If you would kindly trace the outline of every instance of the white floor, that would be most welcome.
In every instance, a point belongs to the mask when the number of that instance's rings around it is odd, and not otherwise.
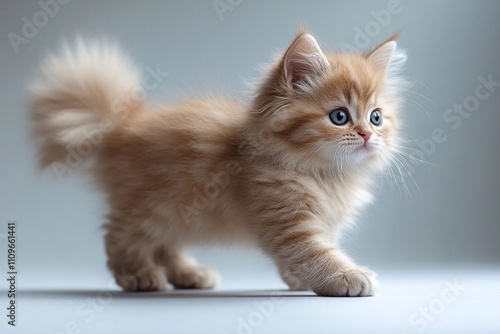
[[[427,270],[379,272],[380,288],[376,296],[368,298],[332,298],[318,297],[310,293],[289,292],[274,274],[246,275],[245,279],[238,275],[226,277],[220,288],[214,291],[169,291],[162,293],[121,293],[113,286],[85,287],[56,289],[25,289],[18,292],[17,306],[18,318],[16,327],[7,326],[5,315],[1,317],[0,333],[32,333],[56,334],[65,333],[204,333],[237,334],[264,333],[477,333],[500,333],[500,269],[476,269]],[[1,307],[5,314],[6,292],[2,291]]]

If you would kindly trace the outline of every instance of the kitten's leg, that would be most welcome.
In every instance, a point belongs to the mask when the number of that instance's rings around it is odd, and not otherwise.
[[[310,290],[302,283],[300,279],[294,276],[288,269],[281,267],[280,266],[279,271],[280,275],[284,282],[289,286],[290,290],[297,291],[305,291]]]
[[[176,288],[181,289],[209,289],[214,288],[218,281],[219,276],[217,272],[210,267],[202,265],[198,265],[194,259],[181,250],[167,249],[164,248],[159,252],[157,262],[166,267],[168,281]]]
[[[154,263],[154,253],[150,245],[142,244],[132,238],[126,240],[116,237],[120,234],[111,232],[113,230],[108,228],[108,233],[105,238],[108,257],[108,266],[113,273],[117,284],[127,291],[160,291],[165,290],[167,282],[164,268]]]
[[[326,232],[318,229],[314,230],[310,228],[318,224],[304,222],[297,224],[287,223],[285,231],[280,230],[280,236],[271,238],[266,243],[272,247],[265,247],[270,255],[278,262],[280,267],[286,267],[293,277],[300,281],[299,287],[310,287],[316,294],[324,296],[369,296],[373,294],[377,284],[376,275],[366,268],[357,266],[336,247],[329,242]]]

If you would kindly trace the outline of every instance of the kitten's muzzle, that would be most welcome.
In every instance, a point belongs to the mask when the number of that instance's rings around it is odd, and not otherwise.
[[[364,140],[365,146],[366,144],[370,138],[372,134],[372,132],[368,131],[360,131],[359,130],[358,135],[360,135]]]

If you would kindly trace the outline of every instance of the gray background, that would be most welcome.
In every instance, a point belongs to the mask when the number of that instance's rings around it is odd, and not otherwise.
[[[0,220],[3,230],[10,219],[18,222],[19,259],[23,269],[23,283],[59,275],[84,276],[107,275],[100,226],[105,209],[100,195],[93,190],[87,178],[75,172],[59,183],[51,169],[39,174],[35,168],[35,150],[28,137],[27,84],[47,51],[57,49],[65,37],[69,41],[78,33],[87,37],[107,37],[119,41],[124,50],[139,64],[169,72],[168,78],[156,89],[148,93],[151,100],[167,102],[191,95],[207,93],[221,87],[227,92],[247,99],[249,90],[244,82],[260,77],[259,65],[268,62],[276,51],[285,48],[302,22],[311,30],[326,49],[338,49],[359,45],[358,31],[370,31],[369,44],[374,45],[404,27],[400,46],[408,52],[408,59],[405,73],[411,85],[404,113],[406,126],[405,137],[414,140],[430,139],[434,128],[443,128],[447,142],[435,144],[435,150],[423,158],[433,165],[409,166],[420,191],[409,176],[405,178],[409,193],[399,181],[400,191],[386,176],[377,191],[377,201],[366,210],[357,227],[347,233],[344,246],[356,260],[373,267],[410,267],[426,265],[498,264],[500,259],[500,229],[498,200],[500,194],[498,128],[500,121],[500,87],[462,122],[458,129],[443,120],[443,112],[474,94],[479,75],[500,82],[500,20],[500,1],[400,1],[401,11],[382,24],[377,22],[372,13],[389,9],[389,1],[359,1],[355,2],[325,1],[304,2],[294,1],[243,1],[219,17],[211,1],[174,2],[158,1],[73,1],[59,7],[59,12],[15,53],[7,37],[8,33],[22,34],[23,17],[31,19],[42,8],[34,1],[2,1],[0,6],[1,56],[0,107],[1,165]],[[228,270],[238,270],[251,265],[256,270],[273,270],[263,256],[252,250],[203,250],[202,260]],[[416,142],[409,142],[407,146],[420,150]]]
[[[409,191],[399,182],[401,193],[388,176],[376,191],[377,202],[366,210],[357,227],[347,233],[344,246],[355,259],[367,265],[397,267],[404,266],[476,263],[499,263],[500,248],[499,199],[500,191],[498,129],[500,122],[500,86],[456,129],[442,119],[444,112],[474,93],[480,75],[500,82],[500,20],[500,1],[400,1],[401,13],[393,14],[384,28],[370,12],[388,10],[388,1],[361,1],[350,3],[335,1],[317,1],[307,4],[296,1],[243,1],[219,18],[212,2],[108,1],[72,1],[60,6],[58,13],[15,53],[7,37],[10,32],[22,35],[22,17],[30,18],[42,8],[35,1],[2,1],[0,14],[1,40],[0,139],[1,165],[0,220],[3,232],[8,220],[17,220],[19,239],[19,259],[23,269],[23,281],[58,275],[85,276],[106,275],[100,225],[105,208],[86,178],[76,172],[59,183],[51,169],[39,174],[35,168],[35,150],[28,136],[27,84],[47,51],[57,49],[64,38],[70,40],[77,33],[90,37],[107,36],[118,41],[137,63],[170,72],[168,78],[155,90],[147,93],[153,101],[171,102],[187,95],[208,93],[215,84],[232,94],[248,98],[248,88],[244,82],[259,77],[258,65],[269,61],[277,50],[283,49],[292,38],[300,22],[306,24],[325,48],[334,49],[359,45],[356,32],[369,30],[371,46],[404,27],[400,45],[409,54],[405,73],[411,85],[404,113],[406,126],[405,137],[414,140],[430,139],[434,128],[442,128],[447,137],[447,142],[435,144],[435,150],[423,158],[433,165],[408,165],[420,191],[410,177],[405,178]],[[205,262],[238,270],[243,266],[271,269],[262,256],[252,251],[220,250],[203,252]],[[406,145],[421,151],[415,141]]]
[[[4,233],[8,221],[17,221],[18,251],[19,327],[14,329],[19,333],[60,333],[74,320],[83,333],[113,332],[238,333],[239,321],[257,314],[256,302],[270,301],[274,292],[287,297],[262,324],[247,332],[291,333],[328,332],[358,333],[370,326],[369,333],[414,333],[423,329],[410,320],[423,307],[438,305],[449,281],[462,283],[467,288],[432,321],[426,322],[428,332],[498,332],[500,242],[500,193],[499,162],[500,86],[456,127],[442,118],[453,105],[472,101],[481,76],[500,82],[500,1],[400,1],[399,11],[379,23],[372,14],[391,9],[391,1],[280,1],[220,0],[232,8],[219,17],[212,1],[69,1],[15,52],[8,40],[8,33],[22,35],[23,17],[31,21],[42,10],[37,1],[1,1],[0,6],[0,154],[0,233]],[[138,64],[169,72],[168,78],[147,95],[154,101],[171,102],[186,96],[208,93],[217,89],[245,98],[251,96],[245,82],[260,78],[259,65],[270,61],[276,51],[285,48],[293,37],[300,23],[304,23],[327,49],[344,49],[364,42],[373,45],[404,28],[399,45],[409,53],[405,74],[411,85],[404,110],[406,146],[419,151],[430,165],[407,164],[419,189],[410,177],[404,177],[408,190],[399,190],[387,176],[380,180],[375,203],[366,210],[356,227],[346,233],[343,245],[357,262],[370,266],[380,274],[381,287],[377,297],[362,299],[301,298],[300,294],[283,292],[284,287],[271,263],[256,250],[226,249],[195,250],[199,260],[217,267],[223,274],[221,289],[214,292],[168,292],[164,294],[114,294],[91,320],[81,315],[80,305],[99,299],[103,291],[116,289],[106,268],[100,223],[106,210],[102,195],[96,192],[87,178],[76,172],[59,183],[51,169],[40,173],[35,168],[35,150],[28,136],[27,85],[47,51],[57,49],[64,38],[71,41],[77,32],[86,37],[106,37],[117,40]],[[448,137],[422,153],[421,142],[428,142],[438,127]],[[6,255],[5,234],[0,234],[0,267],[5,269]],[[365,42],[359,38],[359,31],[367,31],[370,35]],[[0,308],[4,310],[7,301],[2,291]]]
[[[245,82],[260,77],[259,65],[270,61],[276,51],[284,48],[291,41],[301,21],[311,30],[326,49],[339,49],[359,45],[358,31],[370,30],[369,44],[374,45],[404,27],[399,45],[409,53],[405,73],[411,85],[404,110],[408,147],[421,151],[417,141],[429,141],[435,128],[441,128],[448,140],[436,144],[423,158],[432,165],[407,164],[419,189],[415,185],[411,177],[405,177],[408,192],[400,181],[401,193],[387,175],[376,191],[376,202],[367,209],[356,227],[346,233],[343,245],[356,260],[377,270],[403,269],[409,272],[426,267],[474,268],[500,265],[500,192],[499,161],[500,86],[465,119],[456,130],[442,118],[446,110],[471,99],[482,77],[500,81],[500,1],[400,1],[401,10],[385,22],[378,23],[372,13],[388,9],[389,1],[241,1],[219,17],[212,1],[72,1],[59,7],[58,11],[16,54],[7,37],[10,32],[22,35],[23,16],[30,20],[42,7],[35,1],[4,1],[0,2],[0,154],[0,231],[4,233],[8,221],[17,221],[18,237],[19,286],[55,288],[105,284],[110,278],[106,269],[102,233],[99,227],[106,211],[101,195],[94,191],[88,179],[76,172],[59,183],[52,171],[36,172],[35,150],[28,136],[27,84],[47,51],[57,49],[64,38],[71,40],[77,32],[87,37],[105,36],[117,40],[137,63],[170,72],[168,78],[156,89],[148,93],[152,101],[172,102],[186,96],[211,92],[222,87],[228,93],[247,98],[251,95]],[[214,265],[227,277],[223,284],[230,286],[238,273],[249,273],[253,281],[262,273],[276,275],[273,266],[256,250],[227,249],[196,250],[200,261]],[[5,255],[5,238],[0,246]],[[0,264],[4,268],[5,258],[2,254]]]

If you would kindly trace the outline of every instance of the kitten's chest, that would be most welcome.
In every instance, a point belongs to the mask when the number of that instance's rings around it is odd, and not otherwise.
[[[336,179],[315,179],[308,188],[316,202],[315,205],[318,215],[322,222],[330,226],[336,226],[345,222],[352,221],[360,211],[362,207],[372,200],[372,196],[367,185],[362,180]]]

